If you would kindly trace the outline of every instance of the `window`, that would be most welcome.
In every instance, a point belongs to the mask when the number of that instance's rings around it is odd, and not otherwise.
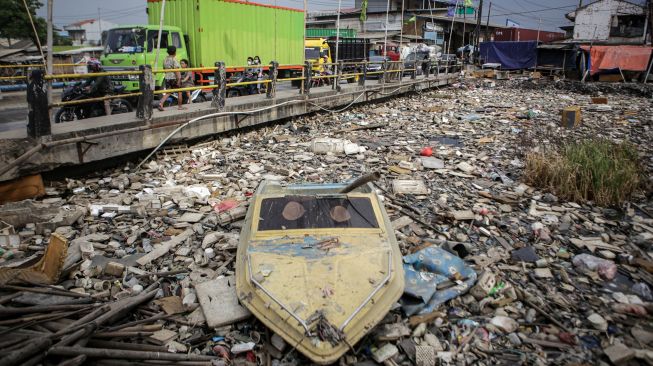
[[[105,51],[107,53],[123,53],[142,52],[143,40],[145,33],[144,29],[138,28],[131,29],[123,28],[118,29],[113,29],[107,32],[105,44],[106,44]]]
[[[147,52],[152,52],[156,45],[158,40],[158,31],[156,30],[152,30],[147,32]],[[168,46],[168,31],[162,31],[161,38],[160,48],[165,50]]]
[[[361,197],[326,197],[304,196],[288,196],[284,197],[262,199],[258,227],[258,231],[305,229],[348,228],[377,228],[379,227],[370,199]]]
[[[320,56],[320,48],[318,47],[306,47],[305,50],[305,59],[308,60],[317,60]]]
[[[624,37],[629,38],[642,37],[644,33],[646,18],[642,15],[625,15],[623,16],[612,16],[612,22],[610,32],[610,37]]]
[[[175,47],[179,49],[182,48],[183,48],[182,45],[180,34],[177,32],[173,32],[172,35],[172,42]]]

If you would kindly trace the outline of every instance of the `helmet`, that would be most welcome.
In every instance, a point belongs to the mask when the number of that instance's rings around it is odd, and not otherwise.
[[[92,58],[93,59],[88,60],[86,64],[87,64],[87,68],[89,72],[97,72],[101,71],[102,64],[96,59]]]

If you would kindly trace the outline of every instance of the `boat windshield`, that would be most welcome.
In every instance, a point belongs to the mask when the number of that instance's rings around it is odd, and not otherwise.
[[[366,229],[379,227],[370,199],[365,197],[327,197],[305,196],[284,196],[286,197],[267,198],[262,200],[258,227],[258,231],[308,229],[343,228],[361,228]]]

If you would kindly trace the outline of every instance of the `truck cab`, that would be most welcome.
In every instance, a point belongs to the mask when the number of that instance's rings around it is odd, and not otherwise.
[[[164,26],[162,30],[158,66],[154,66],[157,51],[158,31],[158,25],[135,25],[131,26],[122,26],[111,29],[107,33],[105,49],[101,58],[101,62],[105,71],[137,71],[140,65],[151,65],[152,69],[163,69],[163,63],[167,53],[167,46],[174,45],[177,49],[177,60],[189,60],[187,42],[180,28],[172,26]],[[139,91],[139,75],[120,76],[111,77],[115,84],[122,84],[127,92]],[[154,77],[157,88],[162,86],[165,73],[156,73]]]
[[[332,63],[331,53],[330,48],[328,42],[326,38],[307,38],[305,41],[305,60],[309,62],[313,65],[312,69],[315,73],[320,71],[320,60],[325,54],[329,58],[327,59],[328,63]]]

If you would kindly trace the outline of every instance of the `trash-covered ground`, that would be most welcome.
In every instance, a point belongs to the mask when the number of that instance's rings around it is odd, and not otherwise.
[[[425,282],[430,297],[403,299],[378,325],[341,360],[341,364],[433,365],[456,364],[653,364],[653,202],[645,189],[652,186],[653,108],[650,96],[594,91],[543,81],[495,81],[470,79],[448,88],[358,107],[341,113],[315,115],[193,145],[167,145],[137,172],[132,164],[79,179],[51,183],[44,198],[0,206],[0,219],[10,224],[0,237],[3,260],[0,271],[0,364],[39,364],[47,350],[46,365],[66,360],[90,364],[111,364],[107,360],[159,360],[192,364],[297,365],[309,362],[240,307],[232,288],[237,242],[249,198],[263,178],[288,182],[343,182],[377,170],[383,177],[376,183],[391,219],[407,265],[417,260],[413,253],[455,254],[455,263],[444,269],[436,259],[429,268],[442,275]],[[598,207],[586,202],[564,202],[552,194],[526,185],[522,179],[525,154],[532,149],[546,149],[562,141],[603,136],[615,141],[632,141],[639,151],[647,181],[643,190],[622,207]],[[582,124],[575,128],[560,128],[560,111],[568,106],[581,106]],[[592,104],[591,97],[607,97],[607,104]]]

